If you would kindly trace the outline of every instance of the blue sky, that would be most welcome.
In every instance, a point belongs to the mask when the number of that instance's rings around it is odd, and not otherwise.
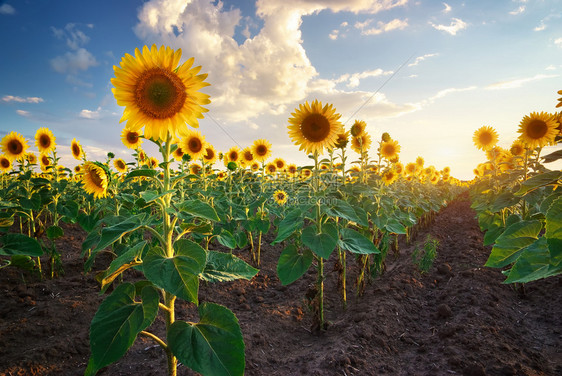
[[[365,121],[374,140],[386,131],[402,145],[401,161],[411,162],[419,155],[439,169],[450,165],[454,177],[470,180],[473,168],[486,157],[472,145],[472,133],[485,124],[498,130],[501,146],[510,147],[522,117],[534,111],[554,112],[562,82],[562,11],[558,0],[436,1],[393,0],[248,0],[236,1],[172,0],[68,1],[0,0],[0,49],[0,136],[16,130],[32,142],[36,129],[46,126],[54,132],[63,164],[72,167],[76,162],[70,156],[70,141],[76,136],[92,160],[104,160],[108,150],[128,161],[133,159],[120,140],[122,107],[117,106],[111,92],[114,65],[118,65],[122,56],[147,43],[182,48],[184,61],[193,55],[212,85],[203,90],[212,96],[208,114],[198,129],[221,152],[235,145],[245,147],[260,137],[272,141],[274,156],[306,165],[310,160],[291,143],[286,131],[287,120],[298,104],[316,99],[335,106],[347,128],[357,119]],[[147,148],[150,155],[157,156],[154,149]]]

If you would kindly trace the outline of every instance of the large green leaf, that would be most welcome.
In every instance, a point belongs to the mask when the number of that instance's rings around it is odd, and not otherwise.
[[[557,150],[557,151],[541,157],[544,161],[544,163],[550,163],[560,159],[562,159],[562,150]]]
[[[284,249],[281,254],[278,261],[277,270],[278,276],[282,284],[283,285],[287,285],[299,279],[309,268],[313,260],[313,253],[306,247],[301,254],[295,245],[291,244]]]
[[[406,234],[406,229],[404,225],[400,223],[397,219],[393,218],[389,218],[387,222],[384,226],[384,227],[388,232],[396,234]]]
[[[181,204],[175,205],[180,214],[186,213],[192,216],[198,217],[206,219],[213,221],[220,221],[216,211],[212,206],[204,202],[197,200],[184,200]]]
[[[352,229],[348,228],[341,228],[340,231],[341,240],[339,240],[339,244],[341,248],[349,251],[356,254],[376,254],[380,253],[380,252],[371,240],[360,233]]]
[[[517,196],[523,196],[528,192],[539,187],[554,183],[562,178],[562,171],[550,171],[548,172],[539,174],[532,177],[521,183],[520,189],[514,194]]]
[[[64,236],[64,232],[62,228],[59,226],[53,225],[46,229],[46,231],[47,237],[51,240],[57,239],[63,236]]]
[[[562,261],[562,195],[552,203],[546,214],[546,231],[545,235],[550,253],[551,261],[554,265],[559,265]]]
[[[87,376],[96,374],[98,370],[120,359],[131,346],[139,333],[150,325],[156,317],[158,311],[159,297],[157,290],[152,287],[143,287],[141,295],[142,302],[135,301],[136,295],[135,286],[129,283],[125,283],[118,286],[101,304],[92,321],[90,329],[90,340],[91,354],[85,374]]]
[[[19,255],[35,256],[37,257],[42,255],[43,251],[39,243],[34,239],[25,235],[16,233],[10,233],[5,235],[0,238],[0,255],[8,256]]]
[[[528,221],[523,221],[515,223],[510,226],[498,237],[485,266],[494,267],[504,267],[514,262],[519,256],[524,248],[530,245],[535,241],[542,227],[541,222],[537,220],[532,220]]]
[[[331,199],[329,202],[333,204],[330,206],[327,205],[323,207],[325,213],[333,217],[340,217],[345,219],[356,223],[362,226],[368,226],[368,223],[362,217],[358,216],[356,212],[352,206],[347,202],[343,200],[335,199]]]
[[[301,239],[304,245],[308,247],[316,255],[327,260],[335,248],[338,240],[337,229],[333,224],[325,224],[322,229],[322,233],[318,233],[315,225],[306,227],[302,232]]]
[[[147,203],[149,203],[169,194],[172,194],[176,192],[176,190],[170,190],[160,193],[157,191],[148,190],[140,193],[141,198]]]
[[[214,251],[209,251],[207,255],[207,263],[203,272],[200,276],[203,280],[210,282],[222,282],[231,281],[239,279],[243,279],[250,280],[257,274],[258,270],[254,268],[241,259],[232,254]]]
[[[285,217],[279,224],[277,231],[277,236],[271,244],[274,245],[279,243],[291,236],[295,231],[302,228],[304,224],[303,217],[303,212],[300,208],[296,208],[289,211]]]
[[[516,283],[514,282],[525,283],[544,278],[562,273],[562,266],[554,267],[550,262],[551,259],[546,239],[542,237],[527,247],[521,254],[509,272],[508,277],[503,283]]]
[[[510,207],[517,204],[521,199],[520,197],[516,197],[510,192],[504,192],[497,197],[489,209],[493,212],[497,212],[504,208],[509,207]]]
[[[105,228],[101,232],[100,241],[92,251],[94,253],[107,247],[123,237],[123,236],[140,228],[145,225],[144,220],[146,216],[141,213],[141,214],[134,216],[128,218],[121,222]]]
[[[149,250],[143,261],[143,270],[145,275],[153,284],[182,299],[198,304],[199,275],[204,269],[206,262],[206,251],[196,243],[186,239],[180,239],[174,245],[175,255],[172,257],[167,257],[161,248],[155,247]]]
[[[241,331],[237,319],[233,313],[225,307],[217,304],[205,302],[199,308],[200,323],[190,323],[178,321],[171,325],[168,334],[168,341],[170,348],[179,361],[193,370],[203,375],[222,376],[230,376],[243,375],[245,366],[245,356],[244,351],[245,347]]]
[[[107,286],[117,277],[126,270],[132,267],[142,264],[142,255],[143,251],[147,244],[147,241],[142,241],[129,248],[125,252],[116,258],[112,261],[109,267],[104,274],[104,276],[101,282],[101,287],[103,291]]]
[[[156,177],[159,173],[159,171],[150,169],[136,169],[138,170],[134,170],[129,173],[128,174],[125,179],[127,180],[130,179],[137,177],[147,177],[152,178]]]

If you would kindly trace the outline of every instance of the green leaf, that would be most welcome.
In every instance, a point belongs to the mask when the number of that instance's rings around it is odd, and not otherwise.
[[[75,201],[65,201],[63,204],[61,201],[57,207],[57,211],[62,215],[72,220],[75,220],[78,216],[79,210],[79,206],[77,202]]]
[[[153,178],[157,176],[159,172],[157,170],[147,169],[137,169],[139,170],[134,170],[129,173],[128,174],[125,179],[126,180],[131,179],[137,177],[148,177]]]
[[[40,210],[41,206],[41,196],[38,194],[34,194],[30,197],[21,197],[19,198],[19,202],[22,208],[26,210],[31,210],[36,211]]]
[[[143,287],[141,295],[142,302],[135,301],[136,296],[134,284],[125,283],[118,286],[101,304],[92,321],[90,328],[90,340],[91,354],[85,374],[86,376],[95,375],[98,370],[120,359],[133,344],[138,334],[152,323],[156,317],[158,310],[159,296],[157,290],[152,287]]]
[[[483,243],[484,247],[495,243],[498,237],[504,232],[505,228],[502,226],[498,227],[493,227],[488,229],[485,234]]]
[[[295,245],[291,244],[284,249],[281,254],[277,266],[277,273],[282,285],[287,285],[292,283],[297,280],[306,273],[313,261],[313,253],[307,248],[303,249],[301,254]]]
[[[551,261],[553,265],[559,265],[562,261],[562,195],[552,203],[546,214],[546,230],[545,234],[550,252]]]
[[[384,226],[384,227],[388,232],[396,234],[406,234],[406,230],[405,226],[401,224],[398,220],[394,218],[390,218]]]
[[[80,212],[77,217],[78,221],[78,223],[82,229],[89,233],[93,230],[95,226],[98,221],[98,213],[94,212],[90,214],[89,215],[83,212]]]
[[[271,244],[272,245],[278,244],[292,235],[296,231],[302,228],[304,224],[303,216],[303,212],[300,208],[296,208],[289,211],[285,217],[279,224],[277,231],[277,236]]]
[[[196,324],[178,321],[171,325],[168,334],[168,341],[170,348],[179,361],[196,372],[203,375],[222,376],[232,376],[243,375],[245,366],[245,356],[244,351],[245,347],[241,331],[237,319],[233,313],[225,307],[217,304],[205,302],[199,308],[200,321]]]
[[[335,203],[331,206],[324,206],[324,212],[329,215],[333,217],[340,217],[345,219],[356,223],[362,226],[368,226],[368,222],[359,216],[357,214],[353,207],[346,201],[337,199],[329,201]]]
[[[254,268],[241,259],[229,253],[225,253],[214,251],[209,251],[207,255],[207,263],[203,272],[200,276],[200,278],[208,282],[225,282],[240,279],[250,280],[257,274],[258,270]]]
[[[256,228],[261,232],[264,234],[266,234],[269,230],[271,224],[269,220],[267,219],[256,219]]]
[[[536,220],[518,222],[506,228],[506,230],[498,237],[485,266],[498,268],[506,266],[514,262],[519,256],[525,247],[527,247],[535,241],[542,227],[541,222]]]
[[[14,221],[14,213],[2,212],[0,214],[0,227],[10,227],[13,225]]]
[[[562,159],[562,150],[557,150],[559,151],[556,151],[547,155],[541,157],[544,161],[544,163],[550,163],[560,159]]]
[[[5,235],[0,238],[0,255],[6,256],[21,255],[33,256],[37,257],[42,255],[43,251],[39,243],[34,239],[25,235],[16,233],[10,233]]]
[[[502,209],[516,205],[521,199],[520,197],[516,197],[510,192],[504,192],[497,197],[493,203],[490,208],[490,211],[494,212],[498,212]]]
[[[235,237],[228,230],[224,229],[222,229],[220,234],[216,236],[218,242],[222,245],[230,249],[232,249],[236,248],[237,244]]]
[[[145,218],[145,214],[141,214],[131,217],[129,217],[123,221],[112,226],[104,228],[101,233],[100,241],[92,251],[95,252],[104,249],[127,234],[140,228],[146,224],[142,222]]]
[[[325,224],[321,233],[317,233],[316,225],[309,226],[304,229],[301,236],[302,243],[306,246],[314,253],[318,256],[327,259],[336,247],[338,239],[337,230],[334,225],[329,224]]]
[[[353,253],[358,254],[379,254],[380,252],[370,239],[369,239],[360,233],[352,229],[348,228],[341,228],[340,231],[341,240],[339,242],[340,247]]]
[[[554,183],[558,181],[558,180],[562,178],[562,171],[550,171],[548,172],[539,174],[532,177],[521,183],[520,189],[514,194],[517,196],[523,196],[528,192],[539,187]]]
[[[64,232],[62,228],[58,226],[53,225],[48,228],[46,232],[48,238],[51,240],[57,239],[63,236],[64,236]]]
[[[186,239],[180,239],[174,244],[175,254],[173,257],[166,257],[162,249],[157,246],[149,250],[143,261],[143,268],[145,276],[155,285],[180,298],[198,304],[199,275],[204,269],[207,255],[205,250],[196,243]]]
[[[542,237],[527,247],[521,254],[509,272],[508,277],[503,283],[516,283],[514,282],[524,283],[556,275],[562,273],[562,267],[556,267],[550,264],[550,255],[546,239]]]
[[[156,200],[161,197],[165,196],[169,194],[172,194],[176,192],[176,190],[170,190],[160,193],[157,191],[148,190],[150,191],[145,191],[140,193],[140,197],[147,203],[149,203]]]
[[[30,256],[24,255],[14,255],[10,258],[9,263],[9,265],[12,266],[17,267],[24,270],[32,270],[35,266],[35,262]]]
[[[112,261],[109,267],[105,273],[101,283],[102,291],[107,286],[119,275],[124,271],[129,268],[138,265],[142,264],[142,254],[146,245],[147,245],[147,241],[141,241],[128,249],[128,250]]]
[[[204,202],[197,200],[185,200],[180,204],[176,206],[180,213],[186,213],[198,217],[206,219],[213,221],[221,221],[217,214],[214,208],[210,205]]]

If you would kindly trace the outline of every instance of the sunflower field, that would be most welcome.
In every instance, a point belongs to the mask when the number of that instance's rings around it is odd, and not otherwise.
[[[295,166],[275,156],[275,146],[263,138],[244,148],[236,146],[219,153],[197,128],[212,100],[200,90],[209,85],[192,58],[180,65],[181,50],[145,46],[131,55],[126,53],[111,80],[116,103],[124,107],[122,141],[136,161],[130,164],[110,153],[104,161],[89,160],[78,139],[72,140],[70,153],[79,163],[73,170],[61,166],[55,135],[47,128],[37,129],[34,142],[41,155],[27,152],[31,142],[15,131],[2,138],[0,218],[3,233],[0,238],[0,272],[16,268],[36,279],[55,279],[65,275],[64,256],[55,243],[66,236],[63,224],[76,225],[87,234],[80,249],[84,273],[94,276],[104,297],[89,326],[89,356],[84,375],[95,375],[122,358],[139,338],[149,339],[165,353],[168,375],[177,375],[179,364],[202,375],[242,375],[246,368],[245,340],[237,316],[226,306],[200,299],[200,287],[210,285],[219,290],[222,283],[259,278],[265,246],[278,246],[276,270],[280,285],[288,286],[312,273],[315,283],[301,296],[307,303],[313,333],[328,331],[326,293],[336,293],[343,308],[348,309],[387,269],[388,261],[400,254],[400,244],[411,244],[445,206],[467,191],[483,237],[483,245],[492,247],[485,267],[502,268],[506,283],[522,284],[562,273],[562,171],[548,169],[550,163],[562,158],[561,150],[542,156],[542,148],[561,141],[560,114],[532,113],[521,120],[518,139],[508,151],[497,146],[498,135],[491,126],[483,126],[474,133],[474,144],[485,153],[486,161],[475,168],[475,179],[465,183],[451,176],[449,167],[439,170],[420,157],[407,163],[400,160],[401,145],[386,132],[377,140],[366,132],[366,122],[357,119],[349,130],[344,129],[335,106],[317,101],[303,103],[288,116],[288,136],[310,160],[310,165]],[[197,308],[198,321],[178,320],[176,306],[179,301]],[[160,158],[149,158],[143,149],[143,142],[157,145]],[[440,243],[427,240],[433,256],[423,271],[429,270]],[[93,267],[100,259],[109,257],[107,268],[94,274]],[[337,279],[336,291],[326,291],[326,278]],[[151,329],[160,319],[166,328],[157,333]],[[360,158],[350,161],[349,150],[355,151]]]

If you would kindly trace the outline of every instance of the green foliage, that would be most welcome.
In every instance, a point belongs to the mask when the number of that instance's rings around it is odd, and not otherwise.
[[[412,254],[412,260],[415,265],[419,271],[423,274],[428,272],[437,256],[437,249],[439,246],[439,241],[428,234],[425,241],[423,246],[423,250],[420,250],[417,246]]]

